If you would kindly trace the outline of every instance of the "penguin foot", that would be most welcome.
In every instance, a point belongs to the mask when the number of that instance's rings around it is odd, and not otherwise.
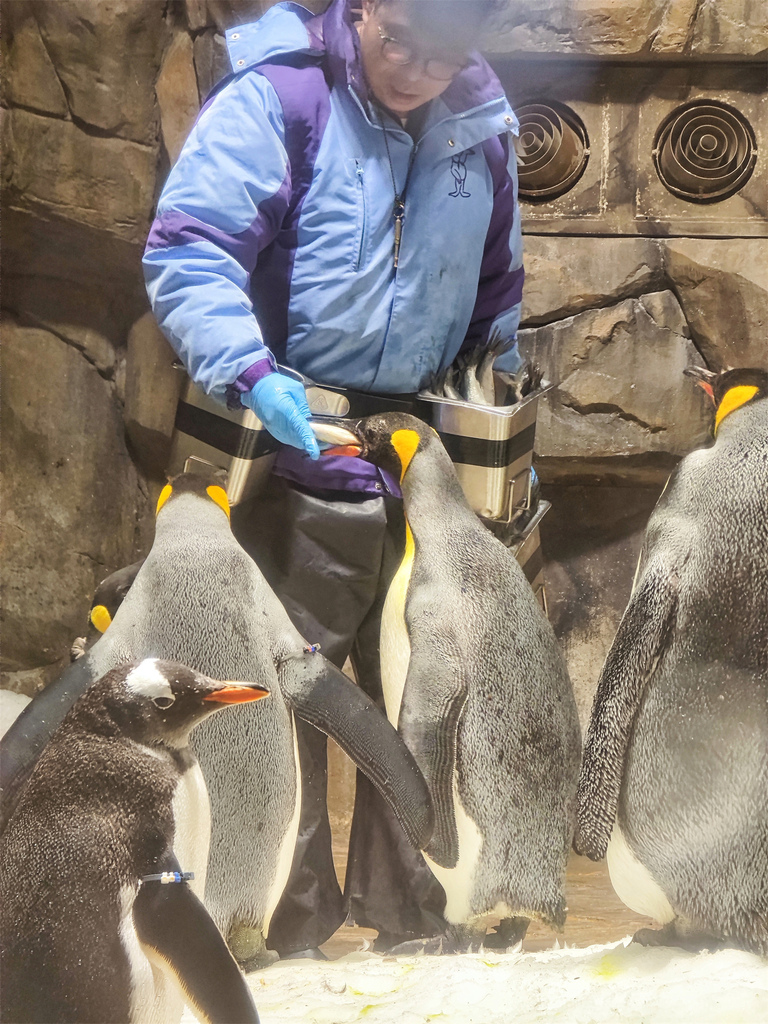
[[[306,959],[318,961],[328,961],[328,958],[325,953],[317,947],[310,947],[303,949],[294,951],[280,955],[280,960],[287,960]]]
[[[674,921],[659,929],[643,928],[634,934],[633,941],[641,945],[649,947],[670,946],[684,949],[691,952],[700,952],[705,951],[712,952],[732,947],[726,940],[702,934],[686,934],[677,927]]]
[[[530,923],[530,919],[523,917],[511,917],[513,918],[502,919],[493,932],[486,935],[483,941],[484,948],[499,951],[509,950],[522,943]]]
[[[429,938],[423,938],[400,943],[392,947],[388,952],[392,955],[402,955],[406,956],[421,955],[449,955],[480,952],[483,944],[483,935],[463,928],[449,929],[446,933]]]

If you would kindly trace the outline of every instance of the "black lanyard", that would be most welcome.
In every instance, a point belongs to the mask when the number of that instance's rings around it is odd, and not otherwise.
[[[393,212],[394,224],[394,243],[393,260],[394,270],[398,269],[402,231],[402,227],[405,211],[405,200],[418,143],[414,142],[410,155],[405,181],[402,190],[398,193],[388,140],[388,131],[377,108],[377,115],[384,134],[385,144],[392,181],[394,196]]]

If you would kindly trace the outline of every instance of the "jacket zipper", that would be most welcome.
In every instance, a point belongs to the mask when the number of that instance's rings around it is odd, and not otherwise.
[[[361,215],[361,221],[359,241],[357,255],[354,267],[355,272],[359,271],[361,264],[364,250],[366,227],[366,210],[365,193],[363,177],[363,168],[361,162],[355,158],[357,185],[360,197]]]

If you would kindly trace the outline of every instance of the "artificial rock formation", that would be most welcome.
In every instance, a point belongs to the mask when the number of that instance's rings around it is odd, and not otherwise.
[[[566,4],[545,0],[509,0],[488,36],[488,48],[492,53],[570,55],[604,57],[641,58],[656,55],[704,58],[711,56],[757,59],[768,52],[768,21],[763,4],[745,0],[588,0],[573,0]]]
[[[71,641],[85,630],[90,598],[98,582],[114,569],[130,563],[147,543],[150,523],[148,497],[126,448],[121,417],[112,386],[72,347],[46,331],[21,327],[8,320],[3,325],[2,368],[3,387],[2,416],[3,548],[2,673],[6,689],[21,681],[28,693],[66,658]]]
[[[544,327],[519,332],[521,353],[541,368],[546,379],[556,385],[542,405],[537,426],[536,446],[539,469],[545,479],[557,476],[592,475],[634,479],[638,471],[644,481],[657,465],[660,476],[665,477],[675,459],[707,440],[710,417],[703,396],[682,373],[688,365],[705,365],[690,339],[683,311],[671,291],[649,293],[605,308],[583,312]]]

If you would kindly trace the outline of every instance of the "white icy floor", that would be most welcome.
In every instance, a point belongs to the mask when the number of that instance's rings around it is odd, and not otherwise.
[[[391,958],[364,952],[353,953],[333,962],[286,961],[247,976],[263,1024],[432,1024],[528,1024],[536,1022],[659,1024],[763,1024],[768,1021],[768,961],[740,951],[692,954],[675,948],[643,948],[627,939],[618,943],[505,955],[489,953],[436,957]],[[193,1024],[195,1018],[187,1010],[182,1024]]]

